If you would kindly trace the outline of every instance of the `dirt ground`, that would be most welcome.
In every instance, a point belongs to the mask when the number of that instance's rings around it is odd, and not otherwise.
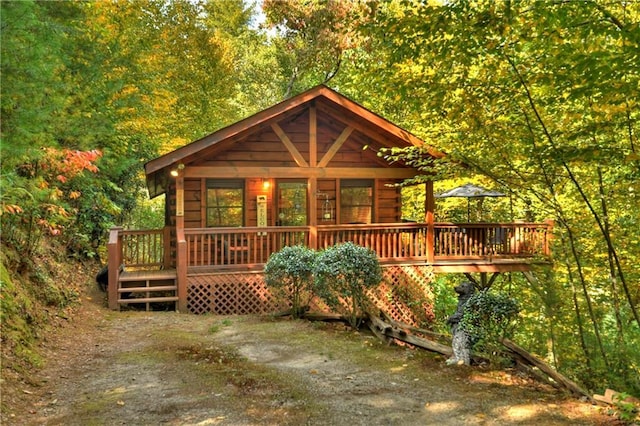
[[[169,312],[113,312],[104,308],[102,295],[98,293],[84,298],[78,313],[42,343],[46,361],[44,368],[33,372],[27,383],[2,380],[3,425],[418,425],[597,425],[617,423],[598,407],[569,397],[511,371],[489,371],[477,367],[447,366],[443,357],[420,350],[385,345],[366,333],[355,332],[339,325],[257,317],[194,316]]]

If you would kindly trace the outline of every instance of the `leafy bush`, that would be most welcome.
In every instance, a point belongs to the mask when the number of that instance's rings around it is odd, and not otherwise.
[[[503,338],[510,336],[514,329],[520,309],[518,302],[513,298],[505,294],[486,291],[476,292],[467,302],[459,326],[468,333],[474,343],[473,349],[483,353],[493,361],[500,361],[500,355],[502,346],[501,342]]]
[[[319,296],[332,308],[338,310],[343,310],[353,328],[357,328],[359,324],[359,317],[367,308],[366,290],[378,286],[382,280],[382,272],[377,256],[373,250],[348,242],[328,248],[320,253],[317,259],[314,273],[315,285]]]
[[[303,307],[309,303],[314,294],[312,277],[316,252],[309,248],[302,246],[291,246],[286,247],[270,256],[265,266],[265,279],[267,286],[274,290],[276,294],[286,298],[291,306],[294,317],[299,317],[302,313]]]

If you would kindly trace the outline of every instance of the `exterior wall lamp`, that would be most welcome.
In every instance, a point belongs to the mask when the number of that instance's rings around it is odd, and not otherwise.
[[[178,177],[180,173],[185,167],[185,165],[181,163],[179,164],[178,164],[177,168],[170,171],[170,175],[175,178],[176,177]]]

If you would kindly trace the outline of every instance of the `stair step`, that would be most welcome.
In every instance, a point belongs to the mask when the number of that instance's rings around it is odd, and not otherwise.
[[[126,271],[122,272],[119,276],[119,282],[138,281],[146,281],[169,280],[175,280],[177,277],[177,273],[175,269],[166,269],[168,270],[136,271]]]
[[[123,304],[145,303],[164,302],[171,302],[178,301],[178,296],[173,296],[171,297],[156,297],[142,298],[122,299],[118,299],[118,303]]]
[[[174,285],[172,286],[155,286],[143,287],[119,288],[117,293],[128,293],[147,292],[170,291],[176,291],[178,287]]]

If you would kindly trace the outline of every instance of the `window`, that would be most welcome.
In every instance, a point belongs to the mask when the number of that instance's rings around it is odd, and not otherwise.
[[[363,223],[371,223],[373,216],[373,180],[342,180],[340,184],[340,223],[344,224]]]
[[[206,195],[207,199],[206,212],[206,226],[211,227],[238,227],[243,226],[244,210],[244,180],[207,180],[207,191]]]
[[[278,193],[278,225],[283,226],[303,226],[307,225],[307,181],[280,181],[277,183]]]

